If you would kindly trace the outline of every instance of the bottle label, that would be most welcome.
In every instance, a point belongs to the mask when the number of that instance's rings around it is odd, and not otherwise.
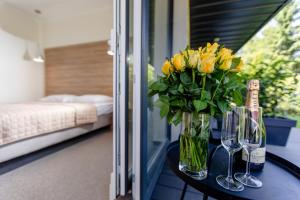
[[[258,148],[255,150],[251,152],[250,162],[253,163],[260,164],[265,162],[266,152],[266,147],[261,147],[263,148]],[[242,155],[242,159],[245,161],[247,161],[247,157],[248,155],[244,149],[243,148]]]

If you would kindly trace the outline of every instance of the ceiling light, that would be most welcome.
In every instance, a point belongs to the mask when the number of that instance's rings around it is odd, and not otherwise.
[[[33,58],[33,61],[36,62],[40,63],[44,63],[44,58],[41,56],[40,56]]]
[[[114,51],[115,43],[113,39],[114,33],[113,28],[111,31],[111,35],[109,40],[107,40],[108,48],[107,54],[113,56],[114,55]]]
[[[31,60],[35,61],[33,62],[44,63],[44,59],[45,61],[43,54],[43,52],[39,44],[37,44],[37,52],[36,56]]]
[[[28,48],[28,44],[26,44],[26,48],[24,54],[23,55],[23,59],[27,61],[31,61],[32,59],[32,58],[29,52]]]
[[[108,49],[107,54],[113,56],[114,54],[114,52],[110,50],[109,51]]]

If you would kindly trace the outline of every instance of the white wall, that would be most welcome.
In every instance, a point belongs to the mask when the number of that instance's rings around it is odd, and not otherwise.
[[[28,10],[21,9],[11,4],[0,2],[0,92],[0,103],[9,103],[36,100],[44,95],[44,65],[23,60],[23,55],[25,51],[26,42],[30,42],[32,47],[31,50],[31,56],[35,56],[37,52],[35,48],[38,42],[44,48],[54,47],[105,40],[109,40],[111,30],[113,26],[113,5],[108,2],[103,6],[96,6],[92,9],[87,10],[83,8],[80,13],[69,11],[67,14],[61,4],[55,4],[56,7],[49,8],[45,15],[38,16],[34,13],[30,13],[33,7]],[[65,2],[66,6],[70,6],[70,2]]]
[[[62,46],[83,43],[98,41],[103,40],[108,40],[110,37],[110,31],[113,27],[113,13],[112,6],[108,6],[106,7],[102,7],[94,11],[87,13],[74,17],[69,17],[58,19],[46,19],[42,23],[42,36],[43,38],[42,43],[45,48]]]
[[[173,13],[174,11],[173,32],[173,54],[177,52],[178,52],[186,47],[188,43],[187,18],[188,20],[187,6],[188,0],[174,0],[174,8]],[[178,139],[179,134],[181,130],[181,124],[180,124],[175,127],[176,126],[172,126],[171,131],[171,141],[174,141]]]
[[[27,40],[21,39],[6,32],[0,29],[0,92],[0,103],[10,103],[27,101],[31,101],[40,98],[44,95],[44,68],[43,64],[37,63],[30,61],[26,61],[22,58],[25,51]],[[35,55],[36,47],[35,43],[29,43],[29,47],[31,55]]]

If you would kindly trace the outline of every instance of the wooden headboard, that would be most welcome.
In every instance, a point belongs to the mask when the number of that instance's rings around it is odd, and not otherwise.
[[[112,96],[113,90],[113,57],[107,54],[108,46],[107,41],[103,41],[99,42],[95,42],[54,48],[45,49],[45,58],[46,60],[45,65],[46,95],[57,94],[73,94],[77,95],[90,94],[104,94]]]

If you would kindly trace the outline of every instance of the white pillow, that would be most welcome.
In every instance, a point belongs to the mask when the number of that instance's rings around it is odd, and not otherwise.
[[[63,102],[65,103],[70,102],[74,102],[77,96],[73,95],[66,94],[63,94],[59,95],[51,95],[41,98],[40,101],[49,102]]]
[[[111,103],[113,102],[113,98],[109,96],[105,95],[84,95],[76,97],[76,102],[87,103]]]

